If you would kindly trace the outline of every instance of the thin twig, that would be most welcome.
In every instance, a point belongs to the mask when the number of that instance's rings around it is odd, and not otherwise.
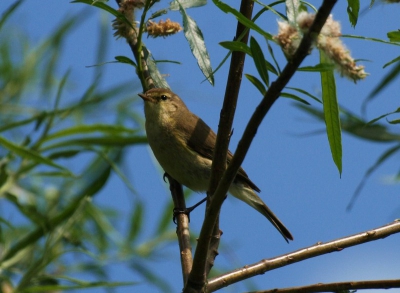
[[[229,285],[260,274],[263,274],[268,271],[285,266],[324,254],[341,251],[345,248],[384,238],[393,234],[400,232],[400,221],[396,221],[387,225],[361,233],[324,243],[318,243],[312,246],[308,247],[286,254],[270,259],[265,259],[261,261],[230,272],[209,280],[207,287],[207,292],[213,292]]]
[[[383,289],[400,288],[400,279],[389,279],[387,280],[358,281],[339,282],[329,283],[321,283],[305,286],[294,287],[281,289],[276,289],[259,291],[249,292],[247,293],[302,293],[325,292],[337,292],[347,290],[352,290],[375,289]]]

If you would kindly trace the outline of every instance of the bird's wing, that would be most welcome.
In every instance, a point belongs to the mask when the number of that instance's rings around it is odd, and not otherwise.
[[[213,159],[213,155],[214,149],[216,142],[216,135],[214,131],[200,118],[191,112],[190,120],[180,126],[184,128],[182,133],[193,133],[190,137],[186,138],[188,147],[202,156],[211,160]],[[239,180],[244,182],[248,184],[250,188],[260,193],[260,190],[249,178],[245,171],[240,167],[236,176],[235,180]],[[227,163],[229,164],[233,156],[231,152],[228,149],[227,159]]]

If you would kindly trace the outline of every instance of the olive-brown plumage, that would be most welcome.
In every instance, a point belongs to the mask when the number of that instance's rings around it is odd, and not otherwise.
[[[195,191],[206,191],[209,183],[213,153],[216,141],[216,135],[210,127],[201,119],[190,111],[179,97],[168,89],[153,89],[139,95],[145,103],[146,130],[149,144],[156,158],[164,170],[178,182]],[[260,192],[260,190],[249,178],[241,167],[229,190],[232,195],[245,202],[262,214],[270,221],[286,240],[293,240],[292,235],[254,191]],[[228,165],[232,158],[232,153],[228,150],[227,161]]]

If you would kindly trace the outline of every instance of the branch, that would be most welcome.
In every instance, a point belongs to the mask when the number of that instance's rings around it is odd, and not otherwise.
[[[248,293],[301,293],[324,292],[337,292],[345,290],[349,290],[376,289],[381,289],[400,288],[400,280],[374,280],[372,281],[355,281],[343,282],[329,283],[325,284],[321,283],[305,286],[287,288],[283,289],[276,289],[260,291],[252,292]]]
[[[224,101],[220,114],[220,118],[212,165],[208,194],[211,199],[226,168],[227,156],[228,149],[233,121],[242,78],[245,58],[246,53],[235,51],[232,54],[229,73],[226,87]],[[224,197],[221,197],[220,203],[214,204],[210,209],[210,201],[208,199],[205,219],[203,224],[195,254],[193,264],[193,269],[188,280],[187,287],[198,289],[202,288],[205,284],[206,278],[213,265],[214,260],[218,253],[218,248],[220,240],[221,232],[219,228],[219,216],[220,210]],[[246,18],[251,19],[254,4],[253,0],[242,0],[241,4],[240,11]],[[249,34],[248,30],[242,38],[239,37],[248,29],[238,21],[235,39],[247,44]],[[224,195],[228,192],[226,188]]]
[[[257,107],[246,127],[235,153],[220,182],[212,200],[215,201],[215,206],[220,206],[226,193],[234,179],[245,157],[259,126],[264,118],[287,84],[309,52],[314,40],[320,32],[333,7],[337,0],[324,0],[309,31],[304,36],[298,49],[275,82],[273,82],[261,102]]]
[[[189,274],[192,269],[192,252],[190,240],[189,219],[188,215],[184,213],[178,213],[176,216],[177,229],[176,232],[178,237],[179,243],[181,263],[183,279],[184,287],[187,281]],[[168,179],[170,185],[170,189],[174,204],[175,209],[181,210],[185,210],[186,208],[185,200],[183,192],[182,185],[180,184],[169,175],[166,173],[165,175]]]
[[[266,259],[254,264],[245,266],[244,268],[233,271],[209,280],[207,287],[207,292],[213,292],[217,290],[243,280],[260,274],[264,274],[265,272],[301,261],[307,259],[332,252],[342,251],[345,248],[380,239],[396,233],[400,233],[400,221],[396,221],[387,225],[371,230],[325,243],[320,242],[312,246],[308,247],[283,255],[270,259]]]

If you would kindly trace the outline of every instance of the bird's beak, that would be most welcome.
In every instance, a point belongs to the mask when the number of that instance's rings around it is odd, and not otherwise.
[[[148,96],[144,93],[140,93],[138,94],[144,101],[144,102],[148,101],[151,102],[154,100],[149,96]]]

